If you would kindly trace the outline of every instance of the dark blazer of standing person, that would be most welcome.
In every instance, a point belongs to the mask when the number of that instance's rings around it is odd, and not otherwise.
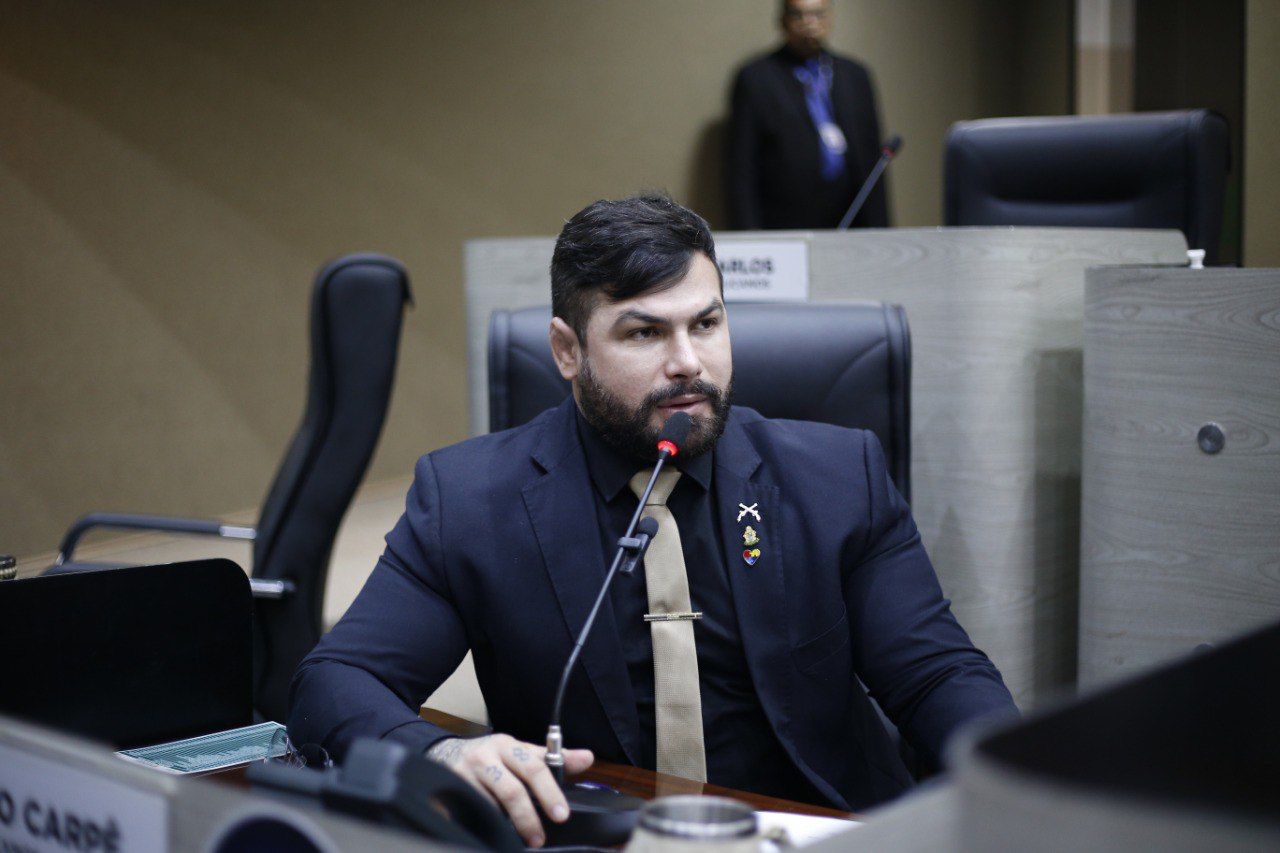
[[[732,229],[835,228],[880,155],[881,141],[874,88],[867,70],[856,61],[833,54],[824,47],[831,17],[828,0],[784,0],[781,23],[787,41],[780,49],[747,63],[738,72],[733,87],[728,149],[727,192]],[[852,223],[852,227],[888,227],[889,221],[883,176]]]

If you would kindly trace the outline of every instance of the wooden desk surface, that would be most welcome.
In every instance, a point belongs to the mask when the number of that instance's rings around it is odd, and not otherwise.
[[[588,771],[574,778],[607,784],[625,794],[648,800],[661,796],[682,795],[711,795],[728,797],[747,803],[757,810],[772,811],[848,819],[856,819],[856,815],[822,806],[812,805],[693,781],[636,767],[597,761]],[[423,708],[420,715],[426,720],[463,736],[473,736],[491,733],[487,727],[440,711]]]
[[[622,793],[648,800],[661,796],[682,795],[711,795],[729,797],[746,803],[759,810],[856,820],[857,815],[821,806],[806,804],[692,781],[635,767],[597,761],[589,770],[575,778],[609,785]],[[426,720],[463,736],[474,736],[491,733],[490,728],[443,712],[423,708],[420,715]],[[247,785],[244,765],[207,773],[204,777],[221,783],[242,786]]]

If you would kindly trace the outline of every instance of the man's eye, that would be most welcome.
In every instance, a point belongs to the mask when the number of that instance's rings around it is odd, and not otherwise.
[[[719,323],[719,318],[704,318],[697,323],[697,328],[704,331],[714,329]]]
[[[644,327],[634,330],[627,334],[629,338],[637,341],[650,339],[657,334],[657,330],[652,327]]]

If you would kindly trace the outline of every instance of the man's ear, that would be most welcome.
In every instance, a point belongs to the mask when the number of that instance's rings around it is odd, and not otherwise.
[[[574,381],[580,372],[582,360],[582,348],[575,332],[564,320],[558,317],[552,317],[549,333],[551,350],[560,374],[567,381]]]

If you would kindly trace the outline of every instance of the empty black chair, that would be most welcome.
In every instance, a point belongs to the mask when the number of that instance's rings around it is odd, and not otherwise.
[[[323,603],[329,558],[337,529],[365,472],[380,435],[393,384],[404,306],[411,298],[407,273],[399,262],[381,255],[361,254],[344,257],[325,266],[316,277],[311,306],[311,364],[305,412],[260,511],[257,526],[248,529],[215,521],[95,512],[80,519],[65,535],[53,573],[94,567],[72,562],[79,537],[96,526],[211,535],[253,540],[252,586],[255,598],[254,699],[256,708],[268,719],[283,720],[287,717],[289,684],[295,667],[321,636]]]
[[[894,483],[909,501],[909,463],[910,337],[904,310],[899,306],[876,303],[731,303],[728,312],[733,344],[733,402],[755,409],[767,417],[815,421],[874,431],[883,446]],[[490,431],[497,431],[523,424],[569,395],[571,386],[560,377],[551,354],[548,335],[551,312],[547,306],[513,311],[495,311],[490,320],[488,357]]]
[[[1204,109],[1178,112],[1113,115],[993,119],[956,123],[947,135],[945,161],[945,223],[950,226],[991,226],[1010,225],[1139,228],[1176,228],[1183,231],[1191,248],[1203,248],[1210,263],[1218,257],[1226,177],[1229,166],[1229,131],[1223,116]]]

